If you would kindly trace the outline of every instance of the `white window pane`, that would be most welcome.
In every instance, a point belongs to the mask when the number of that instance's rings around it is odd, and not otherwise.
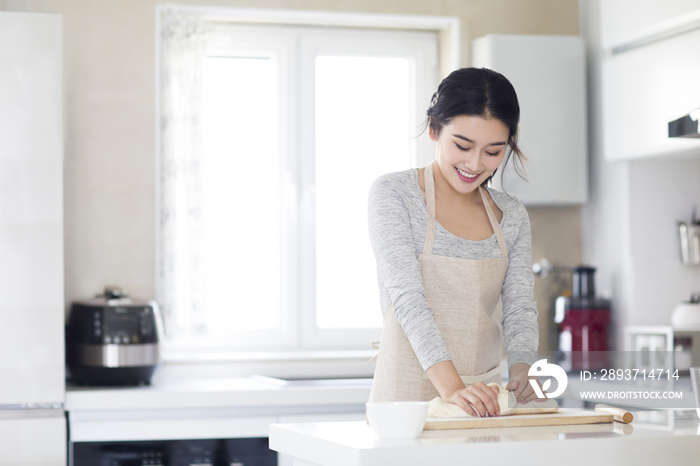
[[[208,331],[211,336],[225,336],[233,331],[277,328],[281,326],[281,237],[279,123],[279,103],[276,60],[268,57],[252,58],[206,57],[204,61],[203,74],[204,141],[203,184],[204,195],[203,212],[206,231],[206,307]]]
[[[368,236],[367,213],[367,195],[372,182],[381,174],[410,168],[413,157],[417,124],[413,117],[411,97],[413,61],[405,58],[358,56],[319,56],[316,60],[316,239],[317,326],[324,328],[356,328],[381,326],[376,267]]]

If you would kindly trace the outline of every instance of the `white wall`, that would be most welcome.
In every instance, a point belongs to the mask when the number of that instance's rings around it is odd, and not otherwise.
[[[121,285],[137,297],[149,299],[154,297],[155,263],[155,102],[155,8],[162,0],[0,0],[0,10],[48,11],[61,13],[64,19],[65,187],[65,306],[74,300],[88,298],[108,284]],[[570,35],[578,33],[578,6],[576,0],[466,0],[462,1],[386,0],[173,0],[174,3],[247,8],[279,8],[399,14],[447,15],[461,18],[461,63],[468,64],[471,39],[487,34],[543,34]],[[533,249],[536,259],[546,257],[563,265],[574,265],[580,262],[579,206],[529,208],[533,226]],[[547,306],[543,281],[537,280],[536,291],[543,330],[551,319],[545,320]],[[556,227],[568,219],[574,224],[563,232]]]
[[[629,163],[629,217],[631,281],[632,291],[629,309],[631,323],[640,325],[653,324],[669,325],[672,309],[680,301],[687,300],[692,292],[700,289],[700,268],[683,266],[680,259],[680,245],[677,221],[690,222],[694,204],[700,209],[700,152],[695,160],[680,161],[668,160],[638,161]]]
[[[653,159],[613,162],[608,162],[603,155],[603,132],[615,130],[603,126],[601,66],[606,54],[601,45],[601,25],[607,22],[600,19],[600,7],[603,0],[581,0],[581,30],[588,47],[590,182],[590,201],[582,210],[584,262],[598,266],[597,283],[599,294],[612,298],[616,341],[621,342],[623,325],[669,324],[672,311],[675,304],[689,297],[690,292],[700,289],[700,268],[684,267],[680,261],[677,221],[689,221],[694,203],[700,208],[700,154],[687,160],[678,160],[662,156]]]
[[[628,276],[624,271],[629,269],[627,256],[624,252],[629,249],[628,223],[626,219],[628,200],[628,167],[626,163],[611,164],[605,161],[603,150],[602,101],[601,66],[603,51],[600,44],[599,0],[584,0],[580,2],[581,33],[586,41],[587,49],[589,128],[589,202],[582,208],[582,234],[584,262],[597,268],[596,283],[598,294],[612,300],[613,312],[613,320],[619,329],[627,323],[625,309],[630,286],[625,280]]]

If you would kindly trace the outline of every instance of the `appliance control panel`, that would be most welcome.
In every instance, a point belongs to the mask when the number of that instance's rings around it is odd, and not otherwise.
[[[70,332],[75,334],[71,336],[73,342],[85,344],[97,344],[102,345],[107,344],[134,345],[158,342],[155,313],[152,307],[148,305],[118,306],[88,306],[74,303],[71,310],[69,325]]]
[[[100,316],[99,312],[93,312],[95,336],[102,337],[103,344],[136,344],[145,343],[149,335],[154,332],[154,324],[151,307],[122,307],[116,306],[112,307],[103,308]]]

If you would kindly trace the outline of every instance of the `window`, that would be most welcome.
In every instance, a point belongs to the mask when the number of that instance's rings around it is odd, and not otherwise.
[[[171,6],[159,9],[158,170],[157,298],[164,316],[167,344],[178,347],[206,350],[364,349],[379,336],[381,321],[374,260],[367,234],[367,194],[372,181],[384,173],[423,165],[433,157],[426,136],[418,137],[425,109],[438,80],[438,32],[367,28],[240,24],[218,10],[215,14]]]

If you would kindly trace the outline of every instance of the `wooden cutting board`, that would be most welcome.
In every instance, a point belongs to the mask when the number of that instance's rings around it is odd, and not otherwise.
[[[547,426],[556,425],[572,425],[606,423],[614,422],[613,415],[609,414],[577,409],[560,409],[558,413],[540,414],[516,415],[480,418],[430,418],[426,420],[425,430],[465,429],[474,428],[509,427]]]

